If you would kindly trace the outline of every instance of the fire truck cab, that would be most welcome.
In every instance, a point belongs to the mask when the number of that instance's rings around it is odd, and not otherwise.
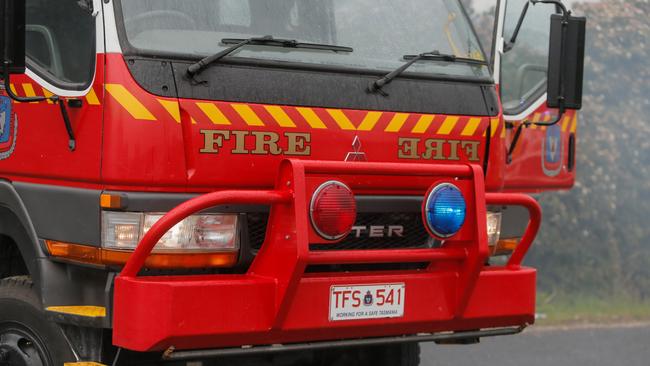
[[[581,106],[585,22],[555,0],[506,0],[482,2],[470,13],[460,0],[56,0],[0,0],[0,60],[2,64],[0,95],[0,365],[177,364],[205,365],[253,362],[282,365],[419,365],[419,342],[475,343],[482,337],[515,334],[534,322],[536,270],[521,264],[540,226],[541,211],[531,193],[571,188],[575,179],[577,111]]]

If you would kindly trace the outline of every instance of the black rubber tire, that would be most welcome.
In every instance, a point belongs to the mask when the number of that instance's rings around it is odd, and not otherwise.
[[[24,276],[11,277],[0,280],[0,337],[4,329],[15,329],[26,334],[38,347],[40,356],[43,366],[60,366],[67,362],[75,362],[75,356],[60,327],[46,318],[45,314],[41,307],[41,303],[29,277]]]
[[[416,366],[420,365],[420,345],[417,343],[410,343],[406,344],[378,346],[343,349],[336,349],[325,351],[317,356],[320,365],[335,366]]]
[[[388,346],[384,346],[383,354],[379,352],[381,358],[374,361],[373,365],[383,365],[387,366],[391,365],[408,366],[416,366],[420,365],[420,345],[417,343],[408,343],[404,344]]]

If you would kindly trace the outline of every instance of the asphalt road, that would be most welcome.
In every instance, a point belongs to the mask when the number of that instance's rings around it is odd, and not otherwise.
[[[530,328],[519,335],[490,338],[482,340],[480,344],[465,346],[442,346],[431,344],[422,344],[422,366],[481,366],[485,365],[508,366],[650,366],[650,324],[635,324],[633,325],[603,326],[568,328]]]

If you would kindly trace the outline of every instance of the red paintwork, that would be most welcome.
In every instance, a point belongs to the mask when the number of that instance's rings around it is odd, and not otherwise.
[[[112,189],[133,189],[134,185],[145,185],[137,188],[165,190],[182,189],[186,187],[193,191],[209,191],[234,187],[259,188],[272,187],[279,163],[287,156],[275,155],[229,154],[226,150],[218,155],[198,153],[203,143],[200,130],[207,129],[285,132],[311,132],[311,155],[308,159],[342,161],[348,152],[353,151],[352,142],[355,135],[359,135],[364,151],[371,162],[391,162],[420,163],[427,162],[422,160],[400,160],[397,156],[397,137],[411,137],[432,138],[433,134],[414,134],[410,132],[419,119],[414,114],[405,122],[402,133],[385,133],[384,129],[394,114],[386,113],[378,122],[374,131],[346,131],[336,128],[333,120],[324,110],[314,109],[328,128],[320,130],[311,128],[293,107],[282,106],[290,117],[299,122],[294,130],[281,129],[271,123],[264,127],[247,126],[236,112],[225,103],[219,105],[226,117],[232,121],[232,126],[214,125],[199,109],[195,103],[208,101],[182,99],[178,101],[180,108],[180,123],[173,120],[156,99],[175,100],[151,95],[138,86],[132,78],[121,55],[108,54],[106,83],[122,83],[132,93],[157,117],[158,121],[139,121],[134,119],[109,96],[106,103],[106,123],[103,156],[104,161],[103,174],[104,182]],[[462,125],[458,125],[448,138],[479,141],[479,156],[483,159],[485,149],[482,134],[487,127],[487,118],[477,129],[477,137],[461,137]],[[357,126],[365,111],[345,110],[346,116]],[[263,121],[272,121],[270,115],[259,105],[249,104]],[[493,149],[497,150],[503,139],[494,138]],[[437,164],[467,162],[462,155],[460,162],[430,161]],[[439,115],[433,125],[439,125],[446,116]],[[500,136],[503,124],[498,122],[496,137]],[[502,182],[494,182],[493,189],[497,189]]]
[[[224,112],[233,122],[232,126],[213,125],[195,104],[201,101],[158,97],[145,91],[132,78],[120,54],[98,54],[93,90],[99,103],[95,105],[84,103],[82,108],[69,110],[77,141],[77,152],[67,150],[67,136],[57,106],[46,102],[13,104],[19,119],[18,143],[12,158],[0,162],[3,177],[13,180],[96,189],[174,192],[205,192],[233,187],[267,188],[272,186],[275,172],[284,155],[271,156],[234,155],[224,152],[218,156],[198,153],[201,146],[200,129],[253,130],[280,132],[286,131],[270,124],[265,127],[246,126],[234,111],[223,107]],[[540,164],[546,132],[539,129],[528,129],[523,132],[511,164],[505,164],[505,154],[514,134],[514,129],[505,130],[501,112],[495,121],[486,182],[486,191],[535,191],[570,188],[575,181],[575,171],[567,172],[565,168],[558,176],[550,177],[543,174]],[[312,139],[312,153],[309,159],[341,161],[352,148],[352,138],[358,134],[369,161],[386,162],[423,163],[427,161],[397,159],[396,150],[398,137],[434,137],[433,133],[421,134],[410,133],[417,121],[417,116],[409,117],[401,133],[387,133],[383,131],[393,115],[386,112],[373,131],[345,131],[338,129],[314,130],[303,123],[290,132],[310,132]],[[135,120],[104,88],[104,84],[122,84],[158,119],[154,121]],[[475,137],[460,136],[462,126],[458,126],[447,138],[478,141],[481,161],[484,157],[484,138],[479,136],[488,128],[486,119],[480,124]],[[16,75],[11,78],[19,95],[26,95],[23,84],[30,84],[38,96],[43,94],[43,89],[25,75]],[[158,100],[178,103],[180,110],[180,124],[165,109]],[[345,110],[346,115],[358,126],[363,111]],[[562,161],[567,161],[568,132],[562,132]],[[329,128],[334,123],[325,112],[316,111]],[[250,105],[265,120],[271,117],[260,106]],[[303,118],[291,107],[283,106],[291,117],[297,120]],[[467,162],[462,155],[460,161],[428,161],[436,164]],[[446,116],[437,116],[432,125],[439,125]],[[535,114],[549,114],[543,105]],[[571,119],[575,112],[567,112]]]
[[[502,112],[494,119],[488,170],[484,181],[482,169],[485,146],[484,134],[490,121],[483,117],[475,135],[461,136],[462,126],[457,126],[447,138],[477,142],[480,160],[471,165],[463,155],[459,161],[403,160],[395,155],[398,137],[434,138],[435,133],[417,134],[412,132],[419,115],[410,115],[400,133],[384,132],[394,113],[385,113],[373,131],[348,131],[332,128],[335,124],[323,108],[313,108],[329,129],[313,130],[292,106],[281,106],[297,125],[291,132],[311,132],[312,153],[307,160],[288,160],[282,155],[199,154],[201,129],[216,129],[283,132],[277,125],[247,126],[226,102],[204,101],[218,104],[233,125],[214,125],[195,105],[202,101],[158,97],[142,89],[131,76],[121,54],[99,54],[93,88],[99,104],[84,103],[82,108],[69,110],[78,145],[76,152],[68,151],[66,132],[57,106],[47,103],[13,104],[19,119],[18,139],[13,156],[0,162],[1,177],[8,180],[106,190],[209,193],[175,208],[150,230],[115,283],[113,318],[115,345],[135,350],[160,350],[172,345],[179,349],[266,344],[482,328],[532,323],[535,303],[535,270],[519,266],[539,227],[540,213],[538,204],[526,196],[498,193],[504,191],[534,191],[571,187],[576,173],[563,171],[557,177],[547,177],[539,167],[545,135],[541,130],[526,130],[510,165],[504,159],[515,130],[505,131]],[[462,230],[443,249],[378,251],[310,252],[307,244],[323,241],[308,224],[307,199],[319,183],[337,178],[349,185],[356,195],[388,194],[401,195],[422,195],[435,183],[453,180],[468,200],[468,218]],[[191,213],[221,203],[272,203],[273,207],[265,243],[246,275],[163,277],[136,277],[155,241],[171,225]],[[329,323],[326,315],[330,285],[389,283],[404,282],[408,292],[404,318]],[[507,267],[487,268],[483,265],[488,254],[485,217],[486,204],[524,205],[532,215],[524,238]],[[429,262],[424,271],[305,274],[306,265],[315,264],[386,262]],[[104,87],[110,84],[121,84],[154,116],[156,120],[135,119]],[[370,163],[341,163],[352,149],[353,136],[359,136]],[[23,84],[31,84],[39,95],[43,90],[26,76],[11,77],[19,95],[27,95]],[[344,114],[357,128],[367,111],[345,110]],[[271,118],[261,105],[247,104],[265,121]],[[166,102],[179,105],[179,122],[162,104]],[[436,116],[432,125],[440,125],[447,116]],[[565,147],[569,133],[564,132],[562,138]]]
[[[510,258],[507,264],[509,268],[518,268],[533,242],[541,224],[542,215],[540,207],[536,200],[530,196],[519,194],[506,194],[486,193],[486,204],[491,205],[521,206],[527,209],[529,214],[529,222],[519,243]]]
[[[161,350],[173,345],[177,349],[203,348],[378,336],[525,324],[534,322],[535,270],[519,267],[519,262],[532,241],[539,225],[540,207],[527,196],[512,194],[490,194],[488,200],[492,204],[524,204],[531,213],[531,221],[519,251],[507,268],[484,268],[488,254],[483,174],[479,166],[471,165],[421,165],[328,162],[288,160],[281,165],[275,189],[268,191],[221,191],[200,196],[175,208],[151,228],[115,282],[113,342],[118,346],[140,351]],[[460,232],[439,249],[386,250],[315,253],[309,250],[309,239],[312,229],[308,222],[308,202],[316,186],[309,181],[341,180],[355,191],[383,187],[385,177],[397,178],[423,195],[431,186],[453,177],[467,200],[467,220]],[[272,209],[267,238],[247,273],[243,275],[136,277],[146,258],[162,235],[182,218],[208,207],[228,203],[272,204]],[[404,317],[395,319],[363,320],[332,322],[328,320],[329,287],[333,285],[388,283],[405,282],[407,291]],[[343,273],[305,274],[306,266],[314,264],[395,262],[430,262],[427,270],[378,273]]]
[[[574,186],[576,173],[575,168],[571,171],[567,169],[569,137],[571,127],[577,117],[577,111],[567,111],[565,116],[555,128],[561,129],[561,154],[560,161],[562,166],[560,172],[555,176],[548,176],[542,169],[547,131],[547,127],[528,128],[523,130],[519,141],[513,153],[512,163],[506,165],[506,172],[504,184],[504,190],[519,192],[538,192],[546,190],[569,189]],[[533,121],[538,120],[544,121],[549,120],[556,115],[557,111],[548,109],[545,104],[525,119]],[[507,136],[506,140],[508,147],[514,136],[516,129],[507,129]]]
[[[94,80],[92,88],[101,104],[91,105],[84,99],[83,107],[78,109],[72,108],[68,109],[71,122],[77,138],[77,150],[71,153],[68,148],[68,138],[58,105],[46,102],[32,103],[13,103],[13,107],[18,119],[18,133],[14,153],[7,159],[0,161],[0,169],[3,179],[58,185],[96,188],[100,181],[102,134],[104,55],[98,55]],[[11,82],[19,95],[26,96],[24,84],[31,86],[36,95],[43,95],[43,88],[25,75],[12,75]]]

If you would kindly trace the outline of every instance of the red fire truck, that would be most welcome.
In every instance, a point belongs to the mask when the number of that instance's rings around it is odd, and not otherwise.
[[[574,16],[557,0],[501,0],[473,12],[494,18],[475,29],[460,0],[1,0],[0,52],[3,85],[0,97],[0,365],[75,365],[160,363],[200,365],[258,362],[265,364],[419,365],[419,342],[475,343],[482,337],[515,334],[534,322],[536,270],[521,264],[540,226],[541,210],[529,193],[570,188],[574,184],[577,117],[581,96],[585,19]],[[476,34],[491,36],[482,46]]]

